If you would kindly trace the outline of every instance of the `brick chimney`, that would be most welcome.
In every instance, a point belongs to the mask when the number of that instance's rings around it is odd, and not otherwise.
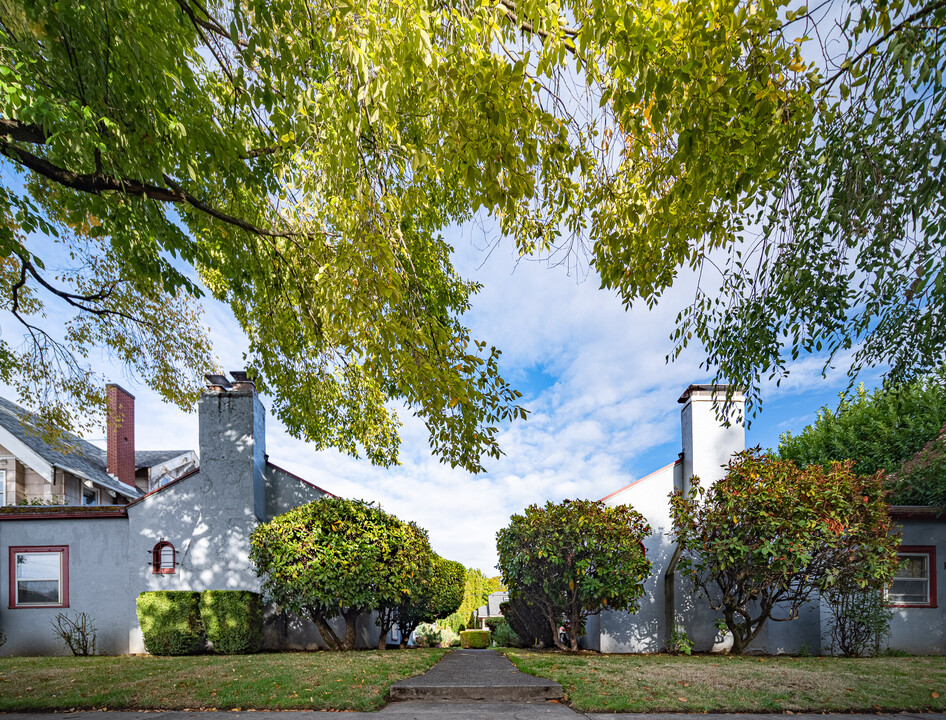
[[[131,488],[135,489],[135,426],[134,396],[116,384],[107,384],[107,471]]]

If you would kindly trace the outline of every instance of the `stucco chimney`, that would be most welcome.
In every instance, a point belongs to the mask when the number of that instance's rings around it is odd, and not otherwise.
[[[106,435],[107,471],[129,487],[135,489],[135,397],[116,384],[108,384],[106,388],[107,392],[107,430]]]
[[[732,454],[745,449],[744,408],[744,395],[740,390],[734,389],[729,414],[721,421],[717,416],[717,410],[722,408],[729,386],[725,385],[690,385],[677,402],[682,403],[681,418],[683,455],[682,491],[687,492],[690,486],[689,480],[694,475],[700,478],[702,487],[708,487],[723,477]]]
[[[200,476],[206,492],[220,493],[238,508],[251,508],[259,520],[265,516],[265,411],[252,383],[243,372],[233,372],[233,383],[223,375],[206,375],[207,387],[198,400],[199,426]]]

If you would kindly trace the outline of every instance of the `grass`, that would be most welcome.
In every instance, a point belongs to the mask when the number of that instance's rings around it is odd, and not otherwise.
[[[232,656],[155,657],[151,656],[0,658],[0,711],[53,711],[103,709],[117,710],[184,709],[223,710],[242,709],[347,710],[368,711],[380,708],[392,683],[424,672],[443,656],[446,650],[426,649],[405,651],[382,651],[285,653]]]
[[[889,657],[860,659],[809,657],[764,657],[637,655],[615,655],[581,654],[573,656],[558,652],[506,649],[507,656],[524,672],[558,681],[562,685],[566,701],[576,710],[588,712],[702,712],[942,711],[946,709],[946,657]]]

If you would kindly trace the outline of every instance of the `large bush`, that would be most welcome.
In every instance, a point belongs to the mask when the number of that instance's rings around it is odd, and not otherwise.
[[[144,638],[145,648],[153,655],[192,655],[201,652],[204,646],[204,630],[200,614],[200,593],[192,591],[148,591],[140,594],[136,602],[137,614]]]
[[[643,593],[643,584],[650,573],[650,563],[645,556],[643,540],[650,531],[644,517],[627,505],[612,507],[599,502],[584,500],[567,500],[557,504],[550,502],[543,508],[529,506],[523,515],[512,515],[510,525],[497,533],[498,565],[513,598],[526,593],[553,632],[553,640],[559,648],[577,651],[586,618],[606,608],[634,612]],[[564,645],[555,630],[564,620],[568,629],[569,647]]]
[[[894,574],[899,537],[890,535],[891,527],[881,474],[862,476],[852,473],[852,462],[833,463],[826,469],[816,464],[800,470],[792,463],[746,450],[732,459],[726,476],[706,490],[695,477],[687,496],[676,492],[671,499],[674,533],[684,552],[681,567],[715,609],[719,609],[732,636],[734,653],[742,653],[776,611],[780,620],[795,617],[800,609],[816,592],[825,593],[834,587],[862,587],[886,583]]]
[[[256,527],[251,535],[251,558],[263,580],[264,592],[284,608],[311,619],[330,649],[354,649],[356,617],[379,607],[392,607],[400,602],[413,574],[430,552],[425,533],[412,524],[405,523],[370,503],[333,497],[325,497],[294,509]],[[345,632],[340,638],[329,624],[329,620],[339,615],[345,620]]]
[[[254,592],[233,590],[206,590],[201,594],[200,605],[200,615],[209,641],[214,652],[221,654],[243,654],[259,652],[262,646],[263,634],[262,630],[263,610],[260,594]]]

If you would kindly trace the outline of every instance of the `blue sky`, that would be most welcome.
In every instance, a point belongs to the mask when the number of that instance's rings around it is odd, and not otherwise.
[[[466,319],[475,336],[503,349],[503,373],[524,395],[523,404],[532,411],[529,420],[502,427],[500,442],[506,455],[486,463],[488,472],[477,477],[441,464],[430,455],[423,425],[404,411],[401,466],[385,470],[329,450],[320,452],[289,436],[274,417],[267,418],[267,449],[271,460],[337,494],[376,501],[403,519],[416,521],[429,531],[434,549],[444,556],[494,574],[496,531],[507,524],[510,515],[533,503],[579,497],[600,498],[676,458],[681,446],[677,398],[690,383],[710,382],[712,375],[698,368],[703,356],[693,347],[671,366],[665,363],[673,320],[693,290],[693,279],[684,273],[656,309],[634,308],[627,312],[613,294],[600,290],[597,277],[586,269],[577,271],[535,260],[517,261],[512,242],[484,240],[482,228],[452,229],[447,237],[455,248],[455,261],[462,274],[484,285]],[[753,421],[747,436],[749,445],[775,446],[782,431],[801,429],[823,404],[836,405],[838,393],[848,385],[844,365],[823,379],[820,358],[808,357],[793,365],[787,381],[764,388],[762,412]],[[161,403],[142,378],[129,377],[103,354],[95,366],[136,395],[137,449],[197,448],[197,417]],[[241,369],[245,340],[225,305],[206,300],[205,316],[220,363],[228,370]],[[3,331],[7,339],[20,330],[3,318]],[[870,387],[879,379],[874,373],[863,378]]]

